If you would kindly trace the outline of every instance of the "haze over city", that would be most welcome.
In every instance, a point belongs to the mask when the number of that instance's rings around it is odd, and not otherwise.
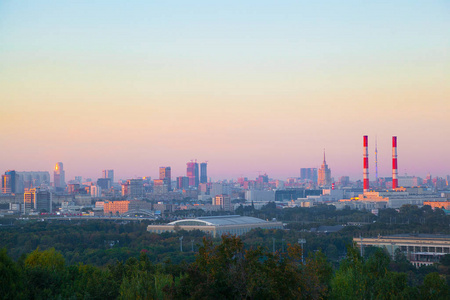
[[[399,174],[444,176],[449,174],[450,48],[450,4],[446,1],[407,1],[362,3],[355,1],[284,1],[277,4],[265,1],[189,2],[180,1],[158,2],[77,1],[69,4],[58,1],[0,1],[0,146],[0,170],[52,171],[56,162],[63,162],[67,180],[78,176],[99,178],[103,169],[114,169],[118,178],[157,177],[159,166],[171,166],[173,177],[185,174],[187,161],[208,161],[208,175],[216,180],[243,176],[256,177],[262,171],[274,178],[298,177],[300,168],[318,168],[323,161],[323,148],[333,177],[346,175],[355,180],[362,179],[362,135],[369,135],[370,180],[374,178],[374,146],[377,139],[379,176],[391,176],[391,136],[398,136]]]

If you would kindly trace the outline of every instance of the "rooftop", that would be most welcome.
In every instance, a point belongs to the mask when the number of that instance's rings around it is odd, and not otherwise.
[[[241,225],[249,224],[253,224],[270,223],[264,220],[252,217],[243,216],[235,215],[228,215],[226,216],[220,216],[200,217],[193,219],[188,219],[178,220],[170,223],[167,225],[173,225],[177,224],[182,225],[188,225],[213,226]]]

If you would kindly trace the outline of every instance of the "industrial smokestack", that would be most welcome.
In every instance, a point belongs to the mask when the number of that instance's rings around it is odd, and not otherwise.
[[[392,138],[392,188],[394,189],[398,188],[398,174],[397,155],[397,138],[398,137],[394,136]]]
[[[369,190],[369,170],[368,151],[368,136],[366,135],[364,136],[363,137],[363,146],[364,150],[363,155],[363,184],[364,192],[368,192]]]

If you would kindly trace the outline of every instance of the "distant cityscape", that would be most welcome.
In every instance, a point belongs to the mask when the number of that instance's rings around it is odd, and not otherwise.
[[[233,211],[238,206],[252,205],[258,207],[274,202],[281,207],[311,207],[320,204],[334,205],[338,209],[346,208],[376,210],[387,208],[398,208],[406,204],[429,206],[450,209],[449,175],[444,178],[428,175],[424,178],[416,176],[398,176],[397,157],[397,137],[392,137],[393,161],[392,177],[376,177],[375,181],[369,182],[368,136],[363,136],[363,180],[351,181],[349,176],[341,176],[337,181],[333,178],[324,153],[321,168],[307,167],[299,169],[299,176],[283,180],[272,178],[267,174],[261,174],[255,179],[244,177],[229,180],[215,181],[208,180],[208,162],[199,162],[193,160],[186,163],[186,176],[172,177],[171,166],[159,166],[159,178],[143,177],[116,181],[114,171],[110,169],[102,170],[101,177],[95,180],[78,176],[66,182],[65,171],[63,162],[56,162],[52,180],[49,172],[37,171],[20,172],[13,170],[7,170],[2,177],[0,204],[4,214],[75,214],[116,216],[123,215],[142,214],[156,216],[177,210],[200,209],[206,211]],[[375,157],[375,170],[378,168]]]

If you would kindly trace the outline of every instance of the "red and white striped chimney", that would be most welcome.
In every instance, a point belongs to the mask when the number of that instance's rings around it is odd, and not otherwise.
[[[368,136],[366,135],[364,136],[363,137],[363,145],[364,149],[363,158],[363,184],[364,192],[368,192],[369,190],[369,170],[368,151]]]
[[[394,136],[392,138],[392,187],[393,189],[398,188],[398,174],[397,155],[397,138],[398,137]]]

